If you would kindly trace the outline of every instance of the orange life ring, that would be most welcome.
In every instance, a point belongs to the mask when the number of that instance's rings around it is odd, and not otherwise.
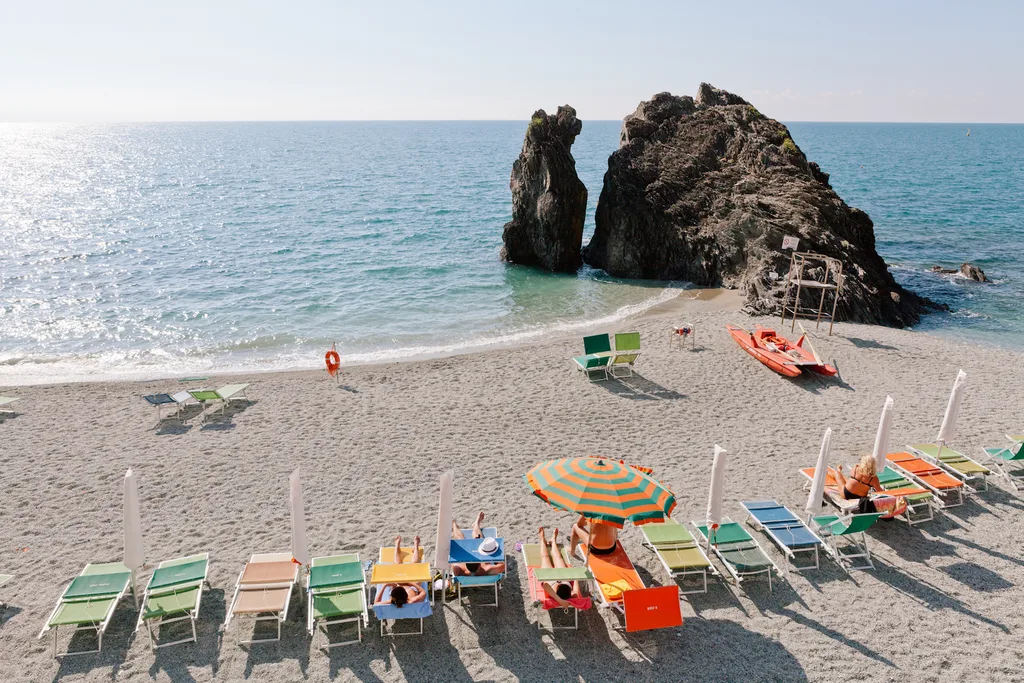
[[[340,366],[340,356],[336,351],[332,349],[325,354],[326,368],[330,376],[334,377],[337,373]]]

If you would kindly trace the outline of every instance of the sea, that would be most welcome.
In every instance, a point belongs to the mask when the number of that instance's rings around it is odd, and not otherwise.
[[[502,227],[511,218],[510,169],[522,145],[526,121],[507,122],[346,122],[80,124],[0,124],[0,385],[111,379],[138,379],[322,367],[324,352],[335,345],[344,363],[370,363],[446,354],[543,339],[615,321],[676,296],[688,283],[621,280],[585,266],[577,275],[556,275],[499,261]],[[923,332],[1024,350],[1024,125],[794,123],[788,124],[795,140],[830,175],[833,186],[847,202],[868,212],[874,221],[878,248],[899,282],[950,307],[951,312],[926,315],[919,327]],[[620,121],[586,121],[573,149],[579,175],[589,191],[585,241],[590,237],[608,155],[617,149]],[[994,282],[987,285],[929,272],[933,265],[955,267],[965,260],[980,265]]]

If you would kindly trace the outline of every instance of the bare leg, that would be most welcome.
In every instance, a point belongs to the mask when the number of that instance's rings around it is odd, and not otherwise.
[[[553,568],[552,559],[551,555],[549,551],[548,544],[545,536],[545,532],[543,526],[539,530],[541,561],[541,568]]]
[[[473,538],[482,538],[483,536],[481,529],[481,524],[484,518],[484,513],[481,511],[474,522],[473,527]]]
[[[412,555],[412,563],[421,563],[423,556],[423,549],[420,544],[420,537],[417,535],[414,539],[414,547]]]
[[[401,536],[397,536],[395,540],[394,548],[395,564],[402,564],[401,541]]]
[[[465,538],[464,533],[457,523],[455,519],[452,519],[452,525],[451,538],[460,540]]]
[[[573,526],[570,535],[570,553],[575,555],[577,544],[583,544],[589,547],[590,539],[590,533],[585,529],[586,520],[581,516]]]
[[[553,533],[550,550],[551,560],[555,568],[567,568],[565,559],[559,549],[558,544],[558,529],[556,528]]]
[[[846,486],[846,479],[842,471],[842,465],[839,465],[834,471],[837,484],[840,490],[845,490]]]

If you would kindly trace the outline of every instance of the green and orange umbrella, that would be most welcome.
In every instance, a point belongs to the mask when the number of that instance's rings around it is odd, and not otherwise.
[[[669,517],[675,506],[675,496],[667,487],[651,477],[649,469],[625,464],[625,462],[590,456],[588,457],[565,458],[543,462],[533,467],[524,477],[534,494],[556,508],[579,514],[591,520],[621,528],[627,519],[637,525],[663,521]]]

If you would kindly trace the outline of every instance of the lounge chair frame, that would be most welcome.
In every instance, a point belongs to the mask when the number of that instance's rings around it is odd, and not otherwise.
[[[119,592],[93,598],[97,600],[112,600],[111,604],[102,620],[91,623],[60,625],[50,626],[50,622],[65,603],[64,596],[74,581],[67,585],[47,619],[38,637],[42,639],[48,630],[53,630],[53,656],[55,660],[64,657],[101,653],[103,636],[110,623],[111,619],[122,599],[130,592],[134,595],[134,584],[130,577]],[[62,627],[71,626],[71,639],[80,631],[95,631],[97,638],[97,648],[93,650],[66,651],[59,654],[57,649],[58,633]],[[89,563],[78,576],[84,576],[90,567],[99,566]],[[82,602],[71,599],[67,602]],[[91,602],[90,598],[83,602]]]
[[[307,630],[310,634],[315,645],[317,631],[322,631],[328,641],[323,645],[319,645],[319,649],[327,651],[336,647],[361,643],[363,630],[368,627],[369,622],[365,575],[365,571],[361,582],[341,586],[318,589],[311,587],[307,587]],[[360,596],[362,609],[361,613],[353,615],[343,615],[335,618],[315,619],[313,607],[315,597],[340,593],[348,593],[357,591]],[[333,625],[351,623],[355,622],[357,629],[357,639],[330,642],[328,628]],[[327,564],[326,560],[336,559],[343,556],[316,557],[311,560],[310,568]],[[353,562],[362,565],[359,553],[351,554],[354,558]]]
[[[772,569],[782,575],[782,572],[771,557],[751,534],[750,541],[768,560],[771,565],[763,569],[740,572],[726,559],[717,543],[712,543],[709,535],[705,535],[701,530],[699,521],[695,520],[692,523],[700,537],[721,561],[737,587],[742,589],[742,583],[745,578],[757,576],[765,574],[768,581],[769,591],[773,592]],[[721,524],[734,523],[730,518],[724,517]]]
[[[1005,452],[1009,452],[1013,453],[1013,448],[1024,449],[1024,445],[1010,438],[1012,444],[1005,448],[996,448],[988,449],[981,447],[982,452],[985,456],[991,469],[999,476],[1004,477],[1014,491],[1020,491],[1021,489],[1016,480],[1019,479],[1024,479],[1024,458],[1019,455],[1012,459],[1004,459],[997,456],[989,451],[994,451],[998,453]],[[1007,466],[1011,463],[1016,463],[1022,467],[1012,470]]]
[[[456,576],[452,570],[446,573],[450,581],[456,586],[456,602],[461,606],[463,598],[462,592],[463,588],[472,589],[480,589],[493,587],[494,595],[494,602],[479,605],[479,606],[499,608],[499,589],[506,573],[492,575],[476,576]],[[484,538],[498,538],[496,527],[486,527],[480,530]],[[507,562],[506,554],[503,549],[502,554],[488,559],[495,561]],[[449,604],[442,591],[442,605]],[[448,562],[452,562],[451,555]]]
[[[426,616],[419,617],[419,631],[401,633],[395,632],[393,626],[388,634],[385,634],[385,625],[388,619],[379,617],[375,611],[375,615],[380,623],[380,637],[388,636],[393,637],[422,635],[424,631],[424,620]],[[367,584],[367,594],[370,606],[374,604],[376,592],[384,587],[383,583],[373,583],[372,578]],[[425,582],[430,606],[436,604],[436,597],[432,578]],[[384,561],[385,553],[391,550],[391,546],[381,547],[378,553],[378,564],[392,564]],[[417,619],[417,616],[399,619],[389,619],[395,622]],[[403,552],[409,552],[410,548],[404,548]],[[423,562],[414,564],[425,564],[429,567],[429,563]]]
[[[244,400],[250,402],[246,394],[249,384],[245,384],[225,385],[215,390],[209,389],[191,390],[187,393],[203,407],[202,416],[202,423],[206,422],[208,411],[207,406],[216,401],[220,401],[219,412],[223,416],[229,403],[234,400]],[[195,394],[205,393],[209,392],[217,395],[215,397],[201,398]],[[218,412],[216,408],[211,412]],[[226,392],[227,389],[232,391]]]
[[[285,582],[277,582],[262,584],[250,584],[243,587],[242,580],[246,567],[256,559],[260,558],[264,561],[282,561],[291,560],[291,553],[270,553],[266,554],[254,554],[240,572],[237,580],[233,597],[228,609],[223,629],[227,629],[235,618],[234,609],[241,593],[245,591],[288,588],[287,594],[283,608],[278,612],[268,612],[251,615],[236,615],[240,617],[250,617],[254,628],[262,621],[271,621],[276,622],[277,633],[275,638],[269,638],[242,640],[238,641],[239,645],[246,645],[280,641],[281,635],[281,624],[287,620],[291,599],[298,577],[300,565],[296,564],[292,580]],[[261,616],[265,614],[271,616]]]
[[[424,632],[424,619],[427,617],[418,617],[419,627],[418,631],[402,632],[395,632],[394,627],[385,635],[385,623],[389,620],[378,618],[380,625],[380,635],[382,638],[387,636],[394,637],[422,635]],[[370,584],[368,593],[371,603],[373,602],[374,594],[378,588],[378,585]],[[431,604],[435,602],[433,589],[429,589],[429,593],[430,597],[428,598]],[[395,622],[402,621],[407,621],[410,619],[390,619]],[[381,584],[380,588],[382,591],[383,587]]]
[[[14,416],[18,414],[14,408],[8,407],[15,402],[21,400],[20,397],[4,397],[0,396],[0,414]]]
[[[639,333],[619,333],[615,335],[615,348],[608,363],[608,370],[612,378],[632,377],[634,373],[634,365],[641,352],[639,346]],[[620,337],[628,337],[632,338],[634,334],[637,342],[637,349],[618,349]],[[615,369],[624,367],[629,373],[621,374],[617,374]]]
[[[142,598],[136,630],[145,624],[152,652],[164,647],[191,642],[197,642],[196,622],[201,608],[204,587],[208,588],[209,553],[205,553],[190,558],[180,559],[196,559],[201,558],[207,562],[203,577],[198,580],[177,585],[153,592],[147,587]],[[168,618],[162,617],[145,620],[146,606],[150,597],[158,597],[172,594],[194,588],[199,588],[194,608],[186,610],[181,616]],[[186,620],[190,621],[192,637],[164,643],[159,642],[159,632],[161,626]],[[163,568],[178,560],[172,560],[159,563],[157,569]]]
[[[580,609],[576,607],[571,608],[573,614],[574,620],[573,626],[556,626],[553,619],[549,618],[550,625],[546,628],[551,631],[564,630],[578,630]],[[544,609],[542,600],[533,602],[538,609],[538,613],[536,622],[538,630],[545,629],[541,617],[544,612],[552,611]],[[526,552],[526,546],[531,544],[522,543],[520,550],[524,566],[529,570],[531,568],[528,563]],[[591,580],[580,580],[581,586],[587,589],[587,593],[593,593],[596,586],[593,586]],[[567,564],[569,559],[565,552],[564,547],[559,545]],[[568,609],[563,608],[563,613],[568,613]],[[534,570],[538,567],[532,567]]]
[[[708,593],[708,575],[721,576],[702,547],[695,539],[691,542],[686,542],[655,544],[644,534],[643,546],[653,551],[667,573],[671,579],[680,583],[685,582],[688,577],[700,575],[702,582],[702,587],[698,589],[686,590],[679,586],[681,595]],[[708,567],[673,569],[658,550],[686,550],[693,549],[697,550],[708,563]],[[645,525],[640,527],[642,533]]]
[[[934,510],[937,505],[933,492],[927,491],[933,495],[930,500],[922,502],[913,502],[907,499],[907,511],[893,518],[903,521],[911,526],[933,520],[934,516]],[[849,502],[845,499],[839,498],[836,492],[826,485],[822,496],[843,515],[852,515],[851,507],[843,506],[840,501]],[[805,491],[809,491],[812,484],[812,478],[801,468],[801,474],[806,478],[802,488]],[[913,517],[923,505],[927,511],[927,516]],[[884,487],[880,493],[892,496],[891,490]]]
[[[839,523],[849,527],[848,523],[853,517],[872,516],[878,519],[882,513],[866,513],[863,515],[809,516],[809,526],[819,531],[819,536],[823,539],[826,552],[848,573],[853,570],[874,569],[873,562],[871,558],[866,534],[862,531],[851,533],[835,533],[832,528]],[[818,520],[829,517],[836,517],[832,521],[825,523]],[[845,545],[841,546],[838,541],[839,537],[845,539]],[[864,557],[865,562],[861,564],[853,561]],[[854,552],[848,552],[851,547]]]
[[[800,572],[820,568],[820,560],[819,547],[825,545],[824,540],[805,524],[786,506],[780,504],[778,505],[799,522],[818,542],[810,546],[799,546],[795,547],[787,545],[780,536],[775,533],[775,529],[764,524],[754,516],[752,509],[747,507],[748,502],[740,503],[748,513],[747,523],[755,529],[768,535],[779,550],[783,553],[787,560],[784,566],[786,572],[790,570]],[[797,565],[795,560],[797,554],[813,554],[814,564],[806,566]]]

